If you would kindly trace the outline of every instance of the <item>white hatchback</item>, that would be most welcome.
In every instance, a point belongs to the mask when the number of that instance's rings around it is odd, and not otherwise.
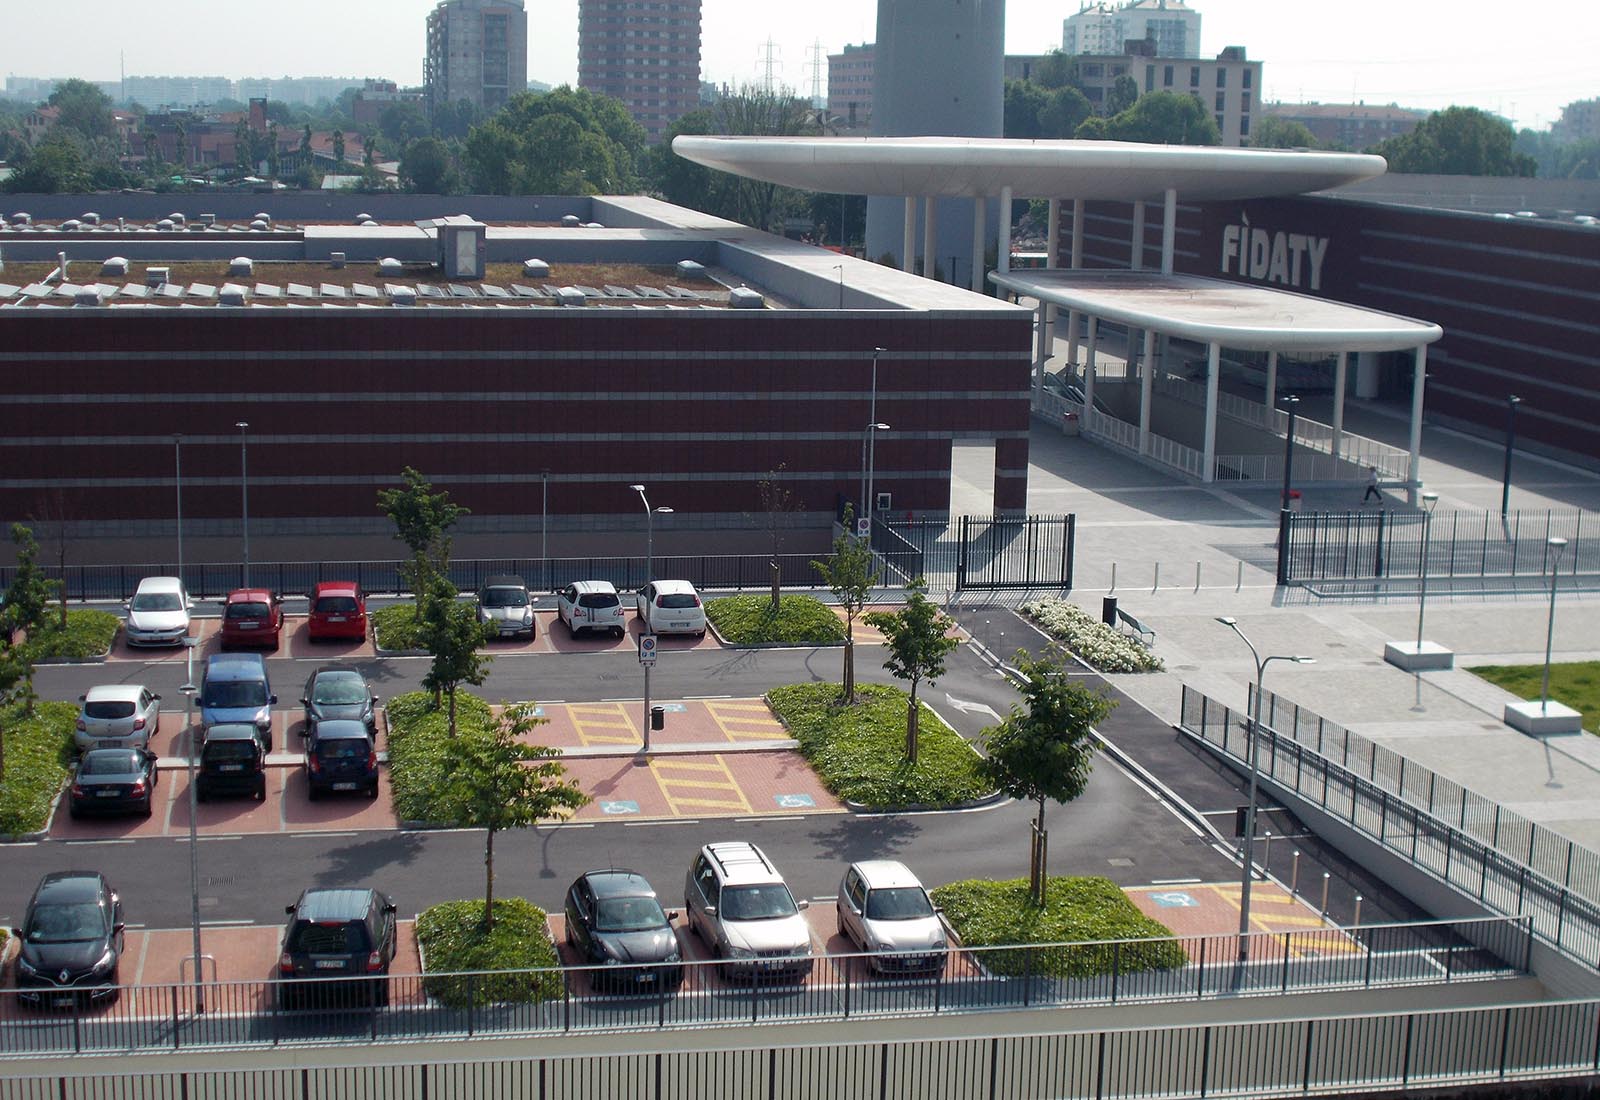
[[[607,630],[620,638],[626,633],[626,613],[615,588],[611,583],[603,581],[579,581],[568,585],[559,591],[557,598],[558,617],[564,622],[574,637],[584,630]]]
[[[74,734],[75,748],[81,752],[99,748],[146,748],[158,725],[161,696],[138,684],[96,685],[80,698],[81,707]]]
[[[126,605],[125,639],[129,645],[184,645],[190,633],[192,604],[180,579],[173,577],[148,577],[141,580],[132,599]]]
[[[656,633],[692,633],[704,638],[707,627],[706,615],[701,599],[690,582],[681,580],[660,580],[646,585],[636,593],[636,606],[642,629]]]
[[[838,931],[868,955],[871,966],[880,972],[934,971],[943,968],[949,940],[941,915],[919,880],[902,862],[874,859],[853,864],[841,880],[837,905]]]

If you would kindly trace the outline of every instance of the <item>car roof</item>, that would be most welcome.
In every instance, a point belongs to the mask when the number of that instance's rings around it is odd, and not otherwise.
[[[320,667],[313,671],[312,676],[316,677],[326,674],[333,673],[362,675],[361,671],[354,665],[347,663],[334,662]]]
[[[319,740],[344,739],[359,737],[365,740],[369,736],[367,727],[362,721],[354,719],[325,719],[317,724],[316,735]]]
[[[522,577],[514,575],[495,575],[487,578],[483,583],[482,588],[503,587],[527,588],[526,583]]]
[[[782,881],[782,877],[771,862],[759,848],[747,841],[709,843],[705,848],[721,870],[724,884],[773,883]]]
[[[99,900],[103,885],[108,886],[100,873],[93,871],[59,871],[46,874],[41,880],[35,892],[35,901],[47,901],[53,903],[91,900]]]
[[[216,653],[208,656],[205,674],[206,679],[221,678],[225,679],[240,676],[252,677],[265,675],[265,659],[260,653]]]
[[[82,765],[91,759],[98,760],[114,757],[121,757],[128,760],[134,760],[140,755],[141,750],[134,748],[106,748],[88,749],[82,753],[79,759],[80,770]],[[133,770],[142,770],[142,765],[135,764]]]
[[[922,887],[920,881],[902,862],[887,860],[861,861],[853,865],[870,890],[901,887]]]
[[[182,583],[177,577],[147,577],[140,580],[135,592],[176,592],[182,590]]]
[[[355,595],[358,591],[360,586],[353,581],[325,581],[315,583],[312,595],[345,594]]]
[[[272,596],[270,590],[262,588],[241,588],[230,592],[226,598],[226,602],[230,603],[241,602],[271,602]]]
[[[222,723],[209,727],[206,732],[206,743],[221,740],[241,740],[248,739],[256,742],[258,735],[255,726],[249,723],[234,723]]]
[[[586,880],[597,897],[642,896],[654,897],[657,893],[648,881],[643,875],[628,869],[599,869],[586,872],[582,877]]]
[[[304,891],[298,899],[294,916],[298,919],[314,921],[363,919],[366,915],[376,892],[369,888],[316,888]]]
[[[118,701],[137,701],[145,689],[143,685],[135,684],[113,684],[109,685],[99,685],[89,688],[85,695],[85,702]]]
[[[691,582],[684,580],[657,580],[653,582],[658,593],[684,593],[695,594],[695,589]]]

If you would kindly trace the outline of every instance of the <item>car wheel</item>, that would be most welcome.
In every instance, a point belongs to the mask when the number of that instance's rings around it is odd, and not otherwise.
[[[379,784],[375,781],[367,788],[367,794],[368,798],[373,800],[377,799],[379,792]]]
[[[195,788],[196,802],[206,802],[209,796],[206,788],[197,781]]]
[[[308,800],[315,801],[319,799],[320,795],[318,788],[314,785],[308,785]]]
[[[71,819],[76,820],[81,819],[82,814],[76,803],[69,801],[68,812]]]
[[[152,816],[153,806],[153,794],[147,793],[141,808],[141,816],[148,818]]]
[[[624,637],[625,633],[625,628],[619,627],[612,628],[612,633],[615,638],[620,639]]]
[[[253,792],[254,799],[259,802],[264,802],[266,795],[266,787],[264,779],[258,784]]]

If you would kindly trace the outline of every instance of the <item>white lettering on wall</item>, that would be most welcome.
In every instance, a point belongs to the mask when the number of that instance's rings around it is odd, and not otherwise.
[[[1241,214],[1239,223],[1224,226],[1219,269],[1224,275],[1232,273],[1254,280],[1314,291],[1321,290],[1323,268],[1330,238],[1252,227],[1247,214]]]

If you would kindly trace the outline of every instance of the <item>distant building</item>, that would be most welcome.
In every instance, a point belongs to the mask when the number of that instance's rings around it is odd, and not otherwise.
[[[126,101],[139,103],[147,107],[191,108],[234,98],[234,81],[225,77],[152,76],[130,76],[120,83],[122,90],[120,98]]]
[[[1064,20],[1062,50],[1069,54],[1113,55],[1122,52],[1126,40],[1154,39],[1156,52],[1161,57],[1196,58],[1200,56],[1200,14],[1180,0],[1135,0],[1115,5],[1097,0],[1081,4],[1080,11]]]
[[[1552,137],[1558,142],[1569,143],[1586,140],[1600,140],[1600,97],[1570,103],[1563,108],[1561,118],[1551,126]]]
[[[652,142],[661,141],[673,121],[699,107],[700,98],[701,0],[579,0],[578,87],[621,100]]]
[[[313,106],[323,100],[334,101],[349,88],[362,86],[362,79],[347,77],[318,77],[290,78],[249,78],[238,81],[233,98],[242,101],[261,98],[297,105]]]
[[[468,100],[487,114],[502,108],[511,96],[527,88],[527,15],[523,0],[442,0],[426,18],[425,81],[430,112],[440,104]]]
[[[205,114],[192,109],[150,111],[145,116],[132,150],[136,155],[147,156],[150,152],[147,135],[154,134],[156,154],[162,162],[188,169],[235,166],[238,159],[238,125],[249,116],[242,113]]]
[[[1387,105],[1306,103],[1302,104],[1273,103],[1263,107],[1262,113],[1267,116],[1304,125],[1321,145],[1360,151],[1376,145],[1384,140],[1409,133],[1429,115],[1428,111],[1402,108],[1394,104]]]
[[[352,103],[352,117],[359,126],[378,126],[382,114],[391,107],[403,103],[413,103],[425,109],[425,94],[421,91],[400,89],[394,81],[367,79]]]
[[[846,45],[840,53],[828,55],[828,82],[827,105],[829,113],[837,118],[841,127],[851,129],[870,128],[873,114],[873,90],[875,59],[875,46],[869,42],[858,46]]]

